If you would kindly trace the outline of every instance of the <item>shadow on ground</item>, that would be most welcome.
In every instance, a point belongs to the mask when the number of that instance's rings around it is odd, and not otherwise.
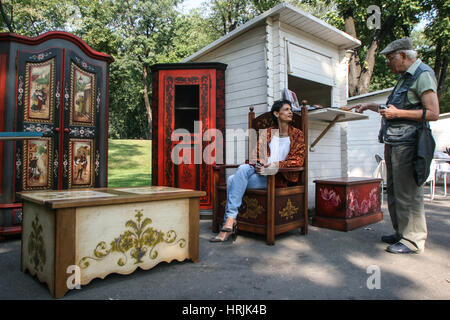
[[[384,220],[380,222],[348,232],[341,232],[309,226],[309,233],[305,236],[296,231],[277,236],[275,246],[267,246],[263,237],[247,233],[240,233],[235,243],[211,243],[207,240],[212,236],[210,220],[200,220],[200,258],[198,263],[174,261],[170,263],[162,263],[147,271],[138,269],[128,276],[113,274],[103,279],[96,279],[79,290],[71,290],[63,299],[69,300],[92,299],[142,299],[157,300],[161,299],[196,300],[247,300],[338,299],[347,300],[448,299],[450,295],[448,250],[450,243],[449,229],[450,219],[450,195],[445,198],[438,195],[433,202],[425,201],[429,234],[425,253],[418,255],[396,255],[385,252],[386,245],[380,241],[381,235],[393,233],[385,201],[383,206]],[[52,299],[46,286],[28,274],[20,272],[20,239],[11,239],[0,244],[0,288],[0,299]],[[437,195],[441,191],[438,186]]]

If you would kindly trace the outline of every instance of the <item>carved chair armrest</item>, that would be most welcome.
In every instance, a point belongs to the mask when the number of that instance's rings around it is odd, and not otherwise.
[[[280,168],[279,167],[278,172],[297,172],[304,171],[305,169],[305,167],[294,167],[290,168]]]
[[[271,176],[278,174],[276,173],[291,172],[299,172],[304,171],[305,168],[303,167],[293,167],[291,168],[278,168],[277,170],[273,170],[273,172],[266,172],[268,173],[264,175]]]

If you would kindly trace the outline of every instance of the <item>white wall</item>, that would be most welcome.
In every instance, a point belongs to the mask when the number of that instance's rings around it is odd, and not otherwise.
[[[323,69],[328,70],[330,79],[328,83],[332,86],[331,95],[332,106],[341,106],[346,104],[347,65],[344,56],[344,51],[331,44],[285,24],[279,21],[277,17],[272,17],[267,19],[265,24],[253,28],[206,54],[197,58],[192,62],[221,62],[227,64],[226,75],[225,101],[226,109],[226,129],[247,129],[249,107],[254,106],[256,115],[267,111],[275,100],[282,99],[284,90],[288,85],[287,77],[288,73],[286,43],[287,39],[292,47],[299,45],[327,57],[330,66],[323,65]],[[308,202],[311,209],[315,204],[315,185],[313,181],[317,179],[340,177],[345,176],[347,172],[347,157],[343,151],[346,147],[346,126],[341,124],[335,124],[326,134],[315,147],[314,152],[309,152],[309,182]],[[320,134],[329,123],[309,121],[309,146]],[[301,59],[297,57],[292,63],[301,64],[291,68],[308,80],[319,80],[308,78],[308,74],[300,71],[315,68],[307,63],[315,60]],[[231,137],[227,135],[226,158],[230,162],[229,155],[232,147],[236,158],[236,144],[231,141]],[[241,139],[238,143],[245,143]]]
[[[340,88],[346,84],[339,80],[345,77],[345,73],[341,72],[343,60],[341,57],[339,48],[329,43],[288,25],[280,22],[280,64],[285,65],[280,71],[279,81],[274,87],[275,91],[281,92],[286,87],[287,81],[287,74],[295,76],[333,86],[332,95],[332,106],[336,107],[345,104],[345,88]],[[286,41],[289,41],[289,66],[286,66]],[[317,70],[317,63],[320,59],[322,65],[320,68],[322,71]],[[311,55],[311,58],[306,58],[308,51]]]
[[[435,151],[442,152],[447,148],[450,148],[450,113],[440,114],[439,120],[437,121],[430,122],[430,126],[435,139],[436,145]],[[436,176],[436,183],[440,184],[444,182],[443,179],[443,174],[438,172]],[[449,178],[446,179],[449,181]],[[448,188],[448,181],[447,186]]]
[[[384,159],[384,145],[378,142],[378,135],[380,127],[381,117],[379,113],[368,110],[363,113],[370,118],[364,120],[352,121],[347,123],[347,158],[348,164],[347,173],[349,177],[372,177],[377,165],[375,158],[375,154],[379,154]],[[388,89],[373,93],[350,98],[348,101],[348,106],[353,106],[359,103],[370,102],[385,103],[392,89]]]
[[[314,147],[314,151],[309,151],[308,158],[308,208],[315,208],[315,185],[314,180],[333,178],[342,177],[346,175],[342,171],[342,155],[341,151],[342,147],[341,124],[335,124],[321,139]],[[315,121],[309,121],[309,129],[308,148],[323,131],[328,125],[328,123]]]
[[[267,83],[266,54],[265,50],[266,44],[266,26],[262,25],[249,30],[240,36],[224,44],[210,52],[194,60],[193,62],[220,62],[228,65],[225,74],[225,121],[227,129],[248,129],[248,114],[250,106],[254,107],[256,115],[267,111]],[[233,160],[229,160],[229,153],[232,148],[236,149],[230,136],[226,136],[226,160],[237,163],[239,159],[235,156]],[[245,137],[235,140],[245,145]],[[236,155],[237,151],[233,152]]]
[[[439,120],[437,121],[430,122],[430,126],[434,137],[436,142],[436,151],[441,151],[441,152],[445,150],[445,148],[450,148],[450,113],[440,114]]]
[[[347,67],[344,58],[344,52],[335,46],[302,31],[280,22],[279,27],[279,46],[276,50],[279,54],[279,58],[274,61],[279,64],[279,74],[275,75],[274,91],[279,93],[277,99],[282,98],[282,93],[287,85],[287,74],[331,86],[331,106],[338,107],[346,104],[346,73]],[[314,151],[309,151],[308,164],[309,168],[308,177],[308,207],[312,209],[315,205],[315,185],[314,180],[346,176],[345,164],[346,160],[342,155],[343,142],[346,137],[343,133],[342,124],[335,124],[314,147]],[[313,121],[309,121],[309,130],[308,147],[323,131],[327,127],[328,123]],[[298,96],[298,100],[302,100],[302,96]],[[288,50],[285,49],[288,42]]]

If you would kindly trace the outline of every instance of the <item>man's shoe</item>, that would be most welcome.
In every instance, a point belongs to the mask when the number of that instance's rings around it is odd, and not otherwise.
[[[392,253],[399,254],[403,254],[416,253],[415,251],[408,248],[407,246],[400,242],[398,242],[396,243],[391,245],[386,248],[386,251]]]
[[[392,235],[382,236],[381,238],[382,242],[384,242],[388,244],[394,244],[401,240],[402,239],[395,234]]]

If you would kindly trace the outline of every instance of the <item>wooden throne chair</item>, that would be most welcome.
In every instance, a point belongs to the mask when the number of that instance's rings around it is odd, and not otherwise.
[[[306,236],[308,228],[308,133],[307,108],[301,108],[301,114],[295,113],[291,125],[303,131],[305,142],[305,158],[303,167],[278,169],[278,173],[296,171],[300,172],[299,180],[296,184],[285,187],[275,187],[275,175],[268,176],[267,189],[247,189],[244,195],[237,219],[238,223],[238,230],[259,234],[266,236],[266,244],[274,245],[276,235],[291,231],[299,228],[301,233]],[[213,212],[212,231],[217,233],[223,222],[227,192],[225,174],[225,168],[236,168],[240,165],[215,165],[213,169]],[[254,132],[258,133],[260,129],[265,129],[273,125],[271,113],[267,112],[255,118],[254,108],[250,107],[248,118],[249,129],[249,133]],[[252,150],[249,150],[249,157]]]

